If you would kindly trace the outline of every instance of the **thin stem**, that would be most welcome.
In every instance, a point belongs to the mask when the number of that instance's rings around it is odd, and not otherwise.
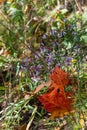
[[[26,130],[29,130],[34,118],[37,110],[37,106],[36,105],[33,111],[29,122],[26,128]]]

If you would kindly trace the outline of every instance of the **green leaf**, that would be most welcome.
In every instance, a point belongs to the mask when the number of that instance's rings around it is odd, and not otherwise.
[[[18,21],[24,20],[23,19],[23,14],[22,10],[20,10],[16,8],[11,8],[9,9],[11,16],[12,14],[12,19]]]
[[[80,39],[81,41],[85,41],[83,42],[87,44],[87,35],[82,35]]]
[[[0,99],[0,103],[1,103],[6,99],[1,98]]]
[[[0,91],[2,91],[6,90],[6,87],[2,86],[0,86]]]
[[[65,14],[69,11],[66,9],[62,9],[61,12],[63,14]]]
[[[82,19],[83,24],[86,24],[87,20],[87,12],[85,12],[84,14],[83,12]]]

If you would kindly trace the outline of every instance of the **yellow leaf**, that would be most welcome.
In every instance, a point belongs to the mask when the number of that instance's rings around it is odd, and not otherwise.
[[[80,119],[80,124],[83,128],[85,125],[85,123],[83,119]]]
[[[33,47],[36,49],[39,49],[40,47],[39,43],[33,43]]]

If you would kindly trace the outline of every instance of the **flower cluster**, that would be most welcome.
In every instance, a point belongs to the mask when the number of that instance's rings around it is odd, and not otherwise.
[[[40,45],[37,51],[36,49],[34,54],[31,50],[31,56],[27,57],[29,56],[23,58],[21,64],[21,69],[27,70],[27,73],[28,71],[31,78],[32,76],[32,79],[38,78],[45,74],[46,74],[50,75],[49,74],[56,65],[61,66],[61,65],[64,66],[71,66],[72,61],[73,59],[73,55],[76,55],[77,53],[77,49],[76,45],[73,49],[74,49],[73,52],[68,51],[67,47],[68,46],[70,45],[68,43],[66,44],[64,36],[65,37],[66,35],[66,39],[68,34],[71,30],[71,35],[73,31],[68,25],[67,29],[61,31],[53,30],[53,29],[48,32],[49,33],[43,34],[42,38],[42,42],[38,43]],[[71,47],[68,47],[68,49],[69,48]]]

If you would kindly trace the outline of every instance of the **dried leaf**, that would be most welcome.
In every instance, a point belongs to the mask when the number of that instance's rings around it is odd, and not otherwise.
[[[45,95],[39,96],[39,100],[42,104],[45,109],[46,110],[52,114],[52,117],[60,117],[64,115],[67,115],[65,114],[72,110],[72,106],[73,100],[71,97],[70,99],[70,95],[68,99],[68,95],[70,94],[66,93],[65,94],[65,95],[57,91],[57,88],[52,91],[52,92],[44,94]]]
[[[30,95],[29,94],[25,94],[24,97],[25,100],[29,99]]]
[[[52,83],[50,79],[48,82],[38,85],[35,91],[34,92],[35,95],[37,93],[46,86],[48,86],[48,88],[51,84]]]
[[[4,0],[0,0],[1,3],[5,1]]]
[[[14,130],[26,130],[27,124],[23,124],[22,126],[18,126],[14,127]]]
[[[47,93],[40,96],[39,95],[39,100],[42,104],[45,109],[46,110],[52,114],[51,118],[52,117],[60,117],[67,114],[71,111],[72,111],[72,105],[74,101],[72,97],[72,93],[70,92],[65,92],[64,89],[65,86],[68,85],[69,81],[68,76],[68,74],[59,68],[57,67],[55,67],[53,72],[52,73],[50,77],[51,77],[52,81],[53,88],[49,91],[50,88],[48,88],[48,92]]]
[[[4,0],[0,0],[0,3],[4,3],[6,1]],[[12,2],[14,0],[7,0],[8,2]]]
[[[52,81],[58,85],[60,85],[64,87],[69,83],[69,81],[68,74],[63,70],[56,66],[53,71],[50,77]]]

